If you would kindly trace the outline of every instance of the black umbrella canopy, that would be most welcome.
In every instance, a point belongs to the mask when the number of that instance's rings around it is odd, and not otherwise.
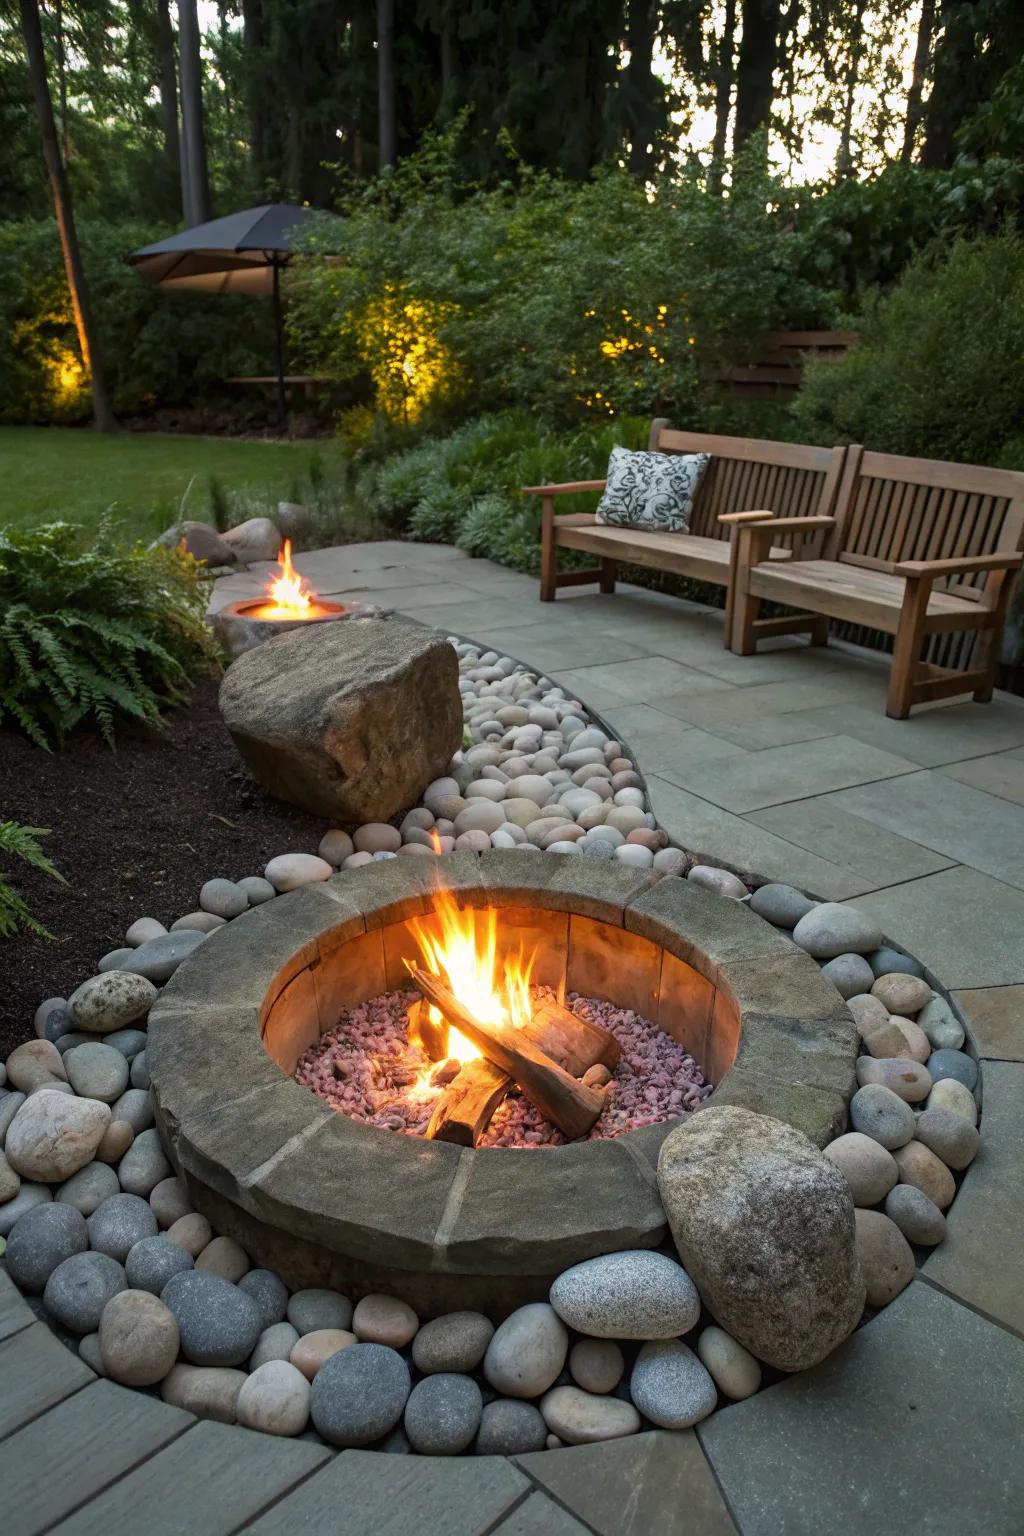
[[[173,289],[248,295],[271,295],[275,289],[275,271],[289,262],[297,245],[315,220],[325,216],[312,208],[281,203],[253,207],[199,225],[137,250],[128,257],[145,282]]]

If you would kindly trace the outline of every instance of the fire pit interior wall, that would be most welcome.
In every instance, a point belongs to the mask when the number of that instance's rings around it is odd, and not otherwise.
[[[811,960],[744,907],[679,881],[600,862],[497,853],[382,862],[255,908],[199,948],[165,988],[150,1017],[149,1051],[158,1125],[197,1208],[295,1286],[331,1284],[357,1295],[383,1289],[406,1297],[424,1317],[467,1306],[499,1316],[528,1300],[541,1299],[560,1270],[587,1257],[625,1248],[658,1246],[667,1233],[655,1177],[660,1146],[673,1122],[536,1151],[463,1147],[362,1124],[332,1109],[291,1077],[299,1057],[348,1007],[408,984],[406,961],[421,957],[408,921],[431,916],[438,880],[464,905],[497,909],[500,947],[536,951],[535,980],[636,1009],[694,1055],[715,1088],[712,1099],[778,1115],[823,1145],[843,1128],[854,1079],[856,1031],[847,1009]]]

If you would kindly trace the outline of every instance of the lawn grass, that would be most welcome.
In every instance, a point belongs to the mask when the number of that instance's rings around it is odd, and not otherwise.
[[[229,498],[252,495],[255,513],[269,511],[278,500],[300,499],[315,456],[327,474],[340,460],[341,448],[330,439],[292,443],[271,441],[134,434],[103,436],[86,429],[0,427],[0,525],[32,526],[58,519],[94,527],[108,508],[125,535],[149,539],[178,518],[185,497],[184,517],[211,520],[210,479],[212,475]]]

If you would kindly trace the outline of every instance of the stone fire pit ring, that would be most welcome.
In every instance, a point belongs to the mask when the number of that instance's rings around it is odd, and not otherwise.
[[[309,616],[300,618],[265,618],[259,611],[267,606],[267,597],[257,596],[243,599],[226,605],[215,612],[209,621],[228,655],[233,659],[277,636],[313,625],[342,621],[389,617],[393,610],[360,601],[319,598],[314,599],[314,610]]]
[[[431,912],[438,881],[454,892],[460,905],[501,908],[510,935],[540,942],[544,966],[561,963],[568,986],[636,1009],[680,1039],[716,1086],[708,1103],[737,1105],[784,1120],[823,1146],[846,1127],[847,1103],[856,1086],[857,1031],[843,1001],[813,960],[745,907],[687,882],[601,862],[499,851],[422,860],[388,860],[308,886],[244,915],[206,941],[177,971],[150,1013],[148,1054],[157,1122],[198,1210],[294,1287],[328,1285],[354,1297],[384,1290],[408,1300],[422,1317],[466,1307],[501,1315],[527,1301],[545,1298],[553,1278],[568,1265],[618,1249],[658,1246],[667,1233],[656,1181],[658,1151],[675,1120],[620,1136],[540,1150],[468,1149],[363,1125],[335,1111],[290,1076],[301,1053],[349,1006],[407,981],[402,955],[415,953],[405,920]]]

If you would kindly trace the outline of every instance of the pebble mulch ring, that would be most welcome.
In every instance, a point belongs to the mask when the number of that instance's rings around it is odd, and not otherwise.
[[[455,640],[470,746],[401,826],[327,831],[318,853],[284,853],[245,881],[208,880],[194,910],[169,923],[141,918],[68,999],[50,998],[36,1010],[35,1035],[0,1066],[0,1247],[3,1264],[39,1316],[98,1373],[207,1417],[278,1435],[318,1434],[328,1444],[424,1454],[511,1454],[614,1438],[649,1426],[682,1429],[762,1386],[762,1362],[793,1370],[763,1327],[768,1316],[788,1348],[805,1312],[791,1297],[815,1276],[758,1263],[775,1234],[753,1207],[744,1225],[696,1222],[699,1240],[683,1265],[671,1251],[616,1253],[578,1264],[555,1280],[547,1300],[522,1307],[500,1322],[466,1311],[423,1321],[398,1297],[368,1295],[357,1302],[328,1290],[293,1291],[196,1212],[165,1156],[155,1127],[146,1064],[146,1015],[160,988],[207,934],[281,892],[411,847],[429,855],[427,831],[460,847],[521,847],[525,853],[612,858],[704,884],[751,907],[814,957],[847,1000],[863,1042],[848,1131],[824,1155],[778,1121],[712,1105],[670,1136],[713,1140],[716,1119],[755,1139],[753,1162],[736,1165],[734,1185],[710,1196],[726,1202],[763,1175],[766,1154],[804,1163],[806,1187],[838,1212],[832,1281],[840,1286],[847,1332],[867,1307],[883,1307],[911,1281],[917,1257],[945,1236],[945,1211],[978,1148],[976,1072],[959,1019],[912,958],[886,947],[870,918],[851,907],[816,902],[780,883],[751,891],[729,871],[693,863],[655,825],[636,765],[558,688],[508,659]],[[649,1054],[671,1042],[633,1015],[614,1009],[606,1017],[636,1074],[613,1093],[606,1134],[694,1106],[707,1091],[692,1061]],[[315,1076],[365,1029],[403,1050],[393,1003],[385,997],[353,1010],[300,1069]],[[689,1214],[685,1158],[660,1190],[677,1242],[685,1243]],[[727,1318],[728,1286],[716,1287],[715,1273],[735,1274],[737,1265],[764,1278],[746,1313]],[[534,1147],[546,1144],[513,1106],[494,1132]],[[820,1359],[837,1340],[803,1339],[799,1344]],[[352,1109],[396,1118],[358,1092]],[[729,1252],[715,1250],[712,1232],[728,1234]]]

